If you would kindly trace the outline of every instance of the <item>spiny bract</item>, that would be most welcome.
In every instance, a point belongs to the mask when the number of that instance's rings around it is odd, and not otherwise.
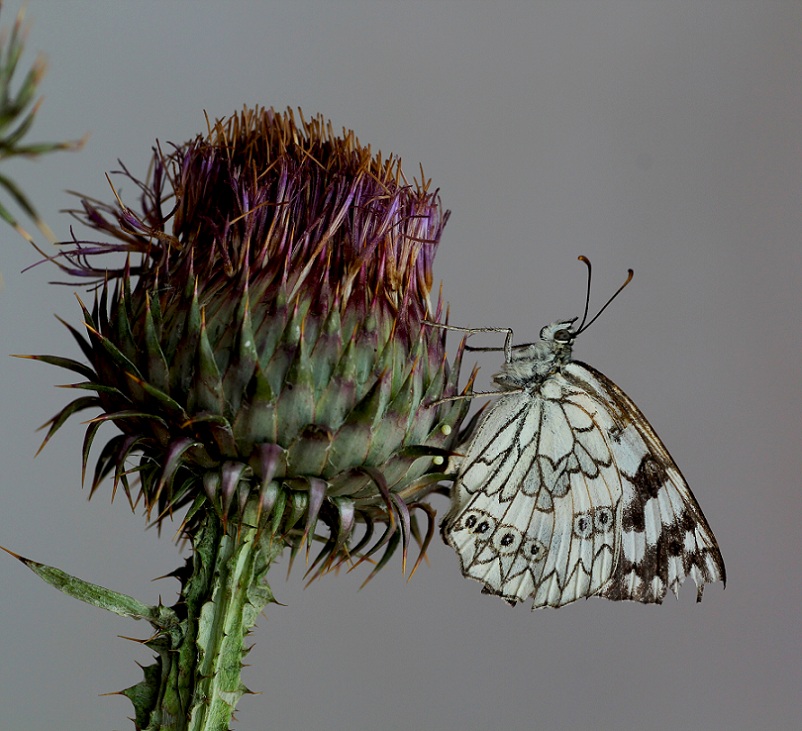
[[[261,523],[296,548],[316,535],[325,542],[317,564],[322,571],[335,560],[388,547],[378,566],[413,534],[425,546],[433,533],[434,511],[421,501],[444,477],[441,467],[467,408],[467,400],[429,404],[456,394],[460,355],[449,365],[445,353],[445,333],[423,322],[441,319],[441,305],[430,311],[431,266],[447,214],[426,183],[408,185],[397,158],[374,155],[348,130],[338,137],[321,117],[297,122],[293,113],[246,109],[168,154],[157,148],[144,183],[123,172],[140,189],[140,211],[84,199],[75,215],[84,224],[111,237],[111,241],[72,240],[55,260],[65,272],[98,284],[93,307],[83,307],[86,336],[70,328],[89,364],[54,356],[34,357],[81,374],[87,381],[73,386],[95,394],[77,398],[52,419],[46,441],[74,412],[99,408],[102,413],[87,426],[83,451],[84,469],[99,426],[110,421],[121,431],[103,446],[93,471],[92,492],[108,475],[157,522],[189,504],[183,528],[191,536],[194,516],[211,505],[223,521],[237,520],[248,500],[258,499]],[[417,534],[413,508],[421,508],[429,523],[425,540]],[[387,524],[378,541],[371,540],[376,521]],[[357,542],[353,530],[360,521],[368,526]],[[132,493],[131,473],[136,473],[138,494]],[[315,532],[320,519],[329,529]]]

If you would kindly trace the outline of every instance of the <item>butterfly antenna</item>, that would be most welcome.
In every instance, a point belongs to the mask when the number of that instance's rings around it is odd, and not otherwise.
[[[633,269],[628,269],[628,275],[626,279],[623,283],[614,293],[589,322],[585,323],[588,310],[590,294],[591,266],[590,262],[585,256],[578,256],[579,260],[586,264],[588,271],[588,279],[587,294],[585,308],[581,324],[574,334],[574,338],[589,327],[606,309],[620,293],[631,281],[634,275]]]
[[[592,268],[590,260],[586,257],[581,255],[577,258],[587,266],[587,276],[586,299],[582,318],[579,326],[577,332],[582,331],[588,314],[591,286],[591,280]]]

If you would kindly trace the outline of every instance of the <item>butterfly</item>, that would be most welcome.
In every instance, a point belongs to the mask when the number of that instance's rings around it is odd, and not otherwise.
[[[484,584],[484,592],[502,597],[512,605],[533,598],[533,607],[559,607],[588,596],[661,604],[669,588],[676,595],[686,577],[694,578],[700,602],[705,583],[726,582],[725,568],[717,542],[687,482],[657,434],[632,400],[603,373],[571,357],[574,340],[591,324],[631,280],[634,272],[586,325],[590,291],[590,261],[579,257],[588,268],[587,298],[582,322],[575,328],[576,319],[554,322],[541,330],[538,342],[513,345],[511,329],[483,328],[480,332],[506,332],[505,363],[493,378],[499,394],[458,452],[451,507],[441,527],[444,540],[458,552],[463,574]],[[454,327],[470,334],[478,330]]]

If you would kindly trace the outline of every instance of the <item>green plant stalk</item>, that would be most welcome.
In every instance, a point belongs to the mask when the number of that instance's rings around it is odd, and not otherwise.
[[[266,580],[269,568],[285,547],[284,541],[257,527],[257,506],[253,503],[247,507],[242,523],[230,523],[224,528],[219,516],[208,510],[194,538],[194,552],[187,566],[192,568],[183,584],[176,612],[186,611],[181,634],[168,632],[149,645],[160,654],[157,692],[147,672],[144,682],[134,687],[154,694],[144,717],[136,719],[141,728],[163,731],[227,731],[238,700],[248,691],[240,677],[244,657],[247,653],[244,642],[264,607],[274,599]],[[129,689],[125,694],[137,705]]]
[[[43,579],[63,592],[89,604],[135,619],[147,619],[157,632],[144,643],[158,654],[157,662],[144,668],[144,680],[120,692],[134,704],[136,728],[142,731],[227,731],[237,703],[244,693],[250,692],[240,679],[243,660],[248,651],[245,640],[265,606],[275,600],[266,580],[269,568],[285,547],[284,541],[264,528],[258,528],[258,508],[254,500],[246,507],[242,522],[224,525],[217,514],[208,509],[193,539],[193,551],[185,570],[176,573],[182,584],[179,600],[173,607],[147,606],[130,597],[71,576],[58,569],[16,556]]]

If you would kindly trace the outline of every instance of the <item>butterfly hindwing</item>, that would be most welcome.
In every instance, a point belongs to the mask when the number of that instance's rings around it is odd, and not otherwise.
[[[515,603],[533,597],[535,606],[559,606],[598,592],[611,578],[620,550],[620,535],[616,528],[621,522],[622,486],[606,433],[613,425],[590,396],[559,375],[553,376],[535,398],[529,393],[503,395],[486,413],[462,460],[455,486],[455,503],[443,529],[447,540],[459,553],[465,575],[483,582],[486,590]]]

